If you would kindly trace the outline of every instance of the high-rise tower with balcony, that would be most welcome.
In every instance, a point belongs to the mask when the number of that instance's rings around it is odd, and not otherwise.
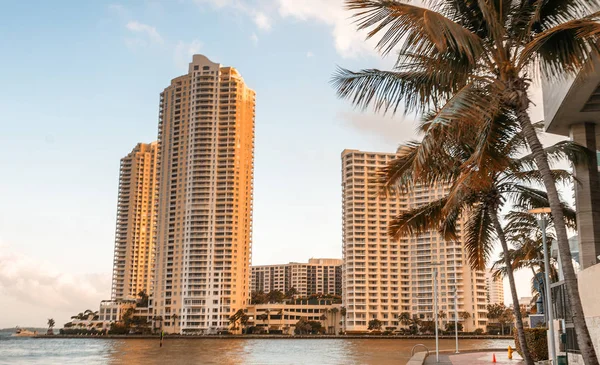
[[[135,299],[140,291],[144,291],[148,294],[152,293],[155,246],[156,222],[156,204],[157,142],[148,144],[140,143],[126,156],[121,159],[120,168],[117,215],[111,296],[112,300]]]
[[[156,270],[153,303],[154,315],[162,318],[162,325],[168,332],[193,333],[212,333],[229,327],[229,316],[247,304],[250,290],[250,268],[252,225],[255,92],[247,87],[238,71],[231,67],[224,67],[200,55],[194,55],[187,74],[174,79],[160,95],[159,130],[159,189]]]
[[[434,231],[416,236],[403,237],[398,241],[392,240],[387,234],[389,221],[398,214],[444,196],[444,187],[433,187],[417,186],[407,194],[382,196],[373,180],[377,171],[395,158],[396,154],[343,150],[342,155],[343,224],[343,303],[347,310],[346,325],[347,332],[362,332],[367,330],[369,321],[376,319],[382,322],[382,327],[402,328],[398,318],[399,313],[406,312],[423,320],[432,320],[434,312],[433,274],[436,267],[438,272],[438,309],[448,315],[440,321],[441,326],[451,319],[454,308],[454,290],[456,286],[459,312],[469,312],[469,318],[460,318],[466,330],[486,327],[486,284],[485,273],[471,270],[466,261],[461,241],[447,242]]]

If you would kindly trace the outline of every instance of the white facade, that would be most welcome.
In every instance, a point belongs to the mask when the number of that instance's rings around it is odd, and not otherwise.
[[[444,188],[417,187],[405,195],[382,196],[372,179],[378,169],[383,167],[394,158],[396,154],[344,150],[342,154],[343,222],[343,302],[347,310],[347,332],[363,332],[367,330],[369,320],[379,319],[384,327],[399,327],[398,313],[406,312],[424,319],[432,319],[434,311],[433,280],[434,263],[439,263],[438,286],[439,295],[438,310],[448,313],[454,309],[453,296],[454,287],[458,287],[458,311],[469,313],[470,317],[462,322],[466,330],[470,331],[476,328],[485,328],[487,321],[486,299],[487,295],[485,274],[470,269],[463,254],[463,242],[447,242],[436,232],[430,232],[417,236],[408,236],[396,241],[391,240],[387,234],[389,220],[402,212],[442,197],[444,193]]]
[[[493,271],[489,267],[486,273],[486,282],[488,289],[488,304],[500,304],[504,305],[504,284],[502,279],[494,279],[493,275]]]

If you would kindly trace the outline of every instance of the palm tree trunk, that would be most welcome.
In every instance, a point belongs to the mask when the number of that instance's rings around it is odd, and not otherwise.
[[[573,318],[572,318],[577,337],[577,341],[580,352],[586,365],[600,365],[597,358],[585,320],[582,304],[580,298],[576,274],[573,265],[563,212],[559,196],[549,165],[548,160],[528,114],[529,100],[526,93],[522,93],[520,101],[516,107],[517,118],[534,157],[537,166],[541,174],[547,192],[557,238],[557,243],[564,275],[564,279],[570,303],[570,308]]]
[[[521,315],[519,302],[512,267],[509,250],[504,231],[499,221],[497,214],[491,214],[494,227],[503,250],[504,257],[509,284],[513,302],[514,312],[516,322],[517,334],[518,339],[525,364],[530,365],[534,365],[533,361],[526,342],[522,317]],[[503,324],[502,326],[502,335],[504,335]]]

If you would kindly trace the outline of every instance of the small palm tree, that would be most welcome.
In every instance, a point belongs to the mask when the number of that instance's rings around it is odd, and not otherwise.
[[[242,328],[242,334],[244,334],[248,323],[250,318],[247,314],[244,313],[241,317],[240,319],[240,323]]]
[[[336,306],[329,311],[332,313],[332,325],[335,327],[336,322],[337,324],[337,314],[339,311],[339,310]],[[335,332],[335,328],[334,329],[334,333]],[[336,335],[337,333],[337,332],[335,333]]]
[[[343,319],[343,331],[345,334],[346,330],[346,321],[347,309],[345,307],[341,307],[340,312],[341,315]]]
[[[179,318],[179,316],[175,313],[174,312],[171,316],[171,319],[173,323],[173,327],[176,327],[176,322]]]
[[[441,309],[438,313],[438,317],[442,322],[443,323],[447,316],[446,312],[442,310]]]
[[[398,317],[400,324],[402,324],[404,326],[409,326],[411,323],[411,317],[409,312],[401,312]]]
[[[412,315],[414,316],[410,319],[410,328],[412,333],[415,334],[418,332],[418,329],[422,322],[420,318],[419,319],[416,315]]]
[[[53,329],[55,325],[55,320],[53,318],[49,318],[47,322],[48,328],[48,334],[53,334]]]
[[[481,139],[473,153],[478,156],[494,145],[511,126],[500,124],[495,118],[500,110],[507,110],[515,116],[515,121],[531,149],[535,164],[545,187],[555,226],[567,291],[571,301],[574,325],[581,354],[588,365],[599,365],[585,320],[568,240],[563,208],[549,161],[530,118],[532,76],[541,73],[550,81],[560,81],[567,75],[575,75],[587,65],[591,57],[599,54],[600,15],[597,11],[600,0],[538,0],[526,1],[504,0],[494,1],[486,0],[474,1],[448,0],[426,1],[426,9],[404,1],[382,0],[346,0],[348,9],[355,12],[359,29],[369,29],[368,37],[382,35],[377,47],[385,54],[398,49],[398,58],[392,71],[371,69],[358,72],[341,69],[333,79],[339,95],[362,107],[373,105],[377,110],[396,112],[402,104],[407,112],[413,111],[424,113],[435,110],[431,123],[444,129],[445,125],[457,123],[473,129],[476,134],[491,138]],[[486,170],[486,160],[475,157],[464,168]],[[485,132],[494,127],[499,133],[492,136]]]

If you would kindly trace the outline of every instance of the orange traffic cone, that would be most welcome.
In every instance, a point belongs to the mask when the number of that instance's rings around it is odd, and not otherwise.
[[[496,363],[497,361],[496,362],[496,358],[495,354],[493,354],[492,361],[492,363]]]

